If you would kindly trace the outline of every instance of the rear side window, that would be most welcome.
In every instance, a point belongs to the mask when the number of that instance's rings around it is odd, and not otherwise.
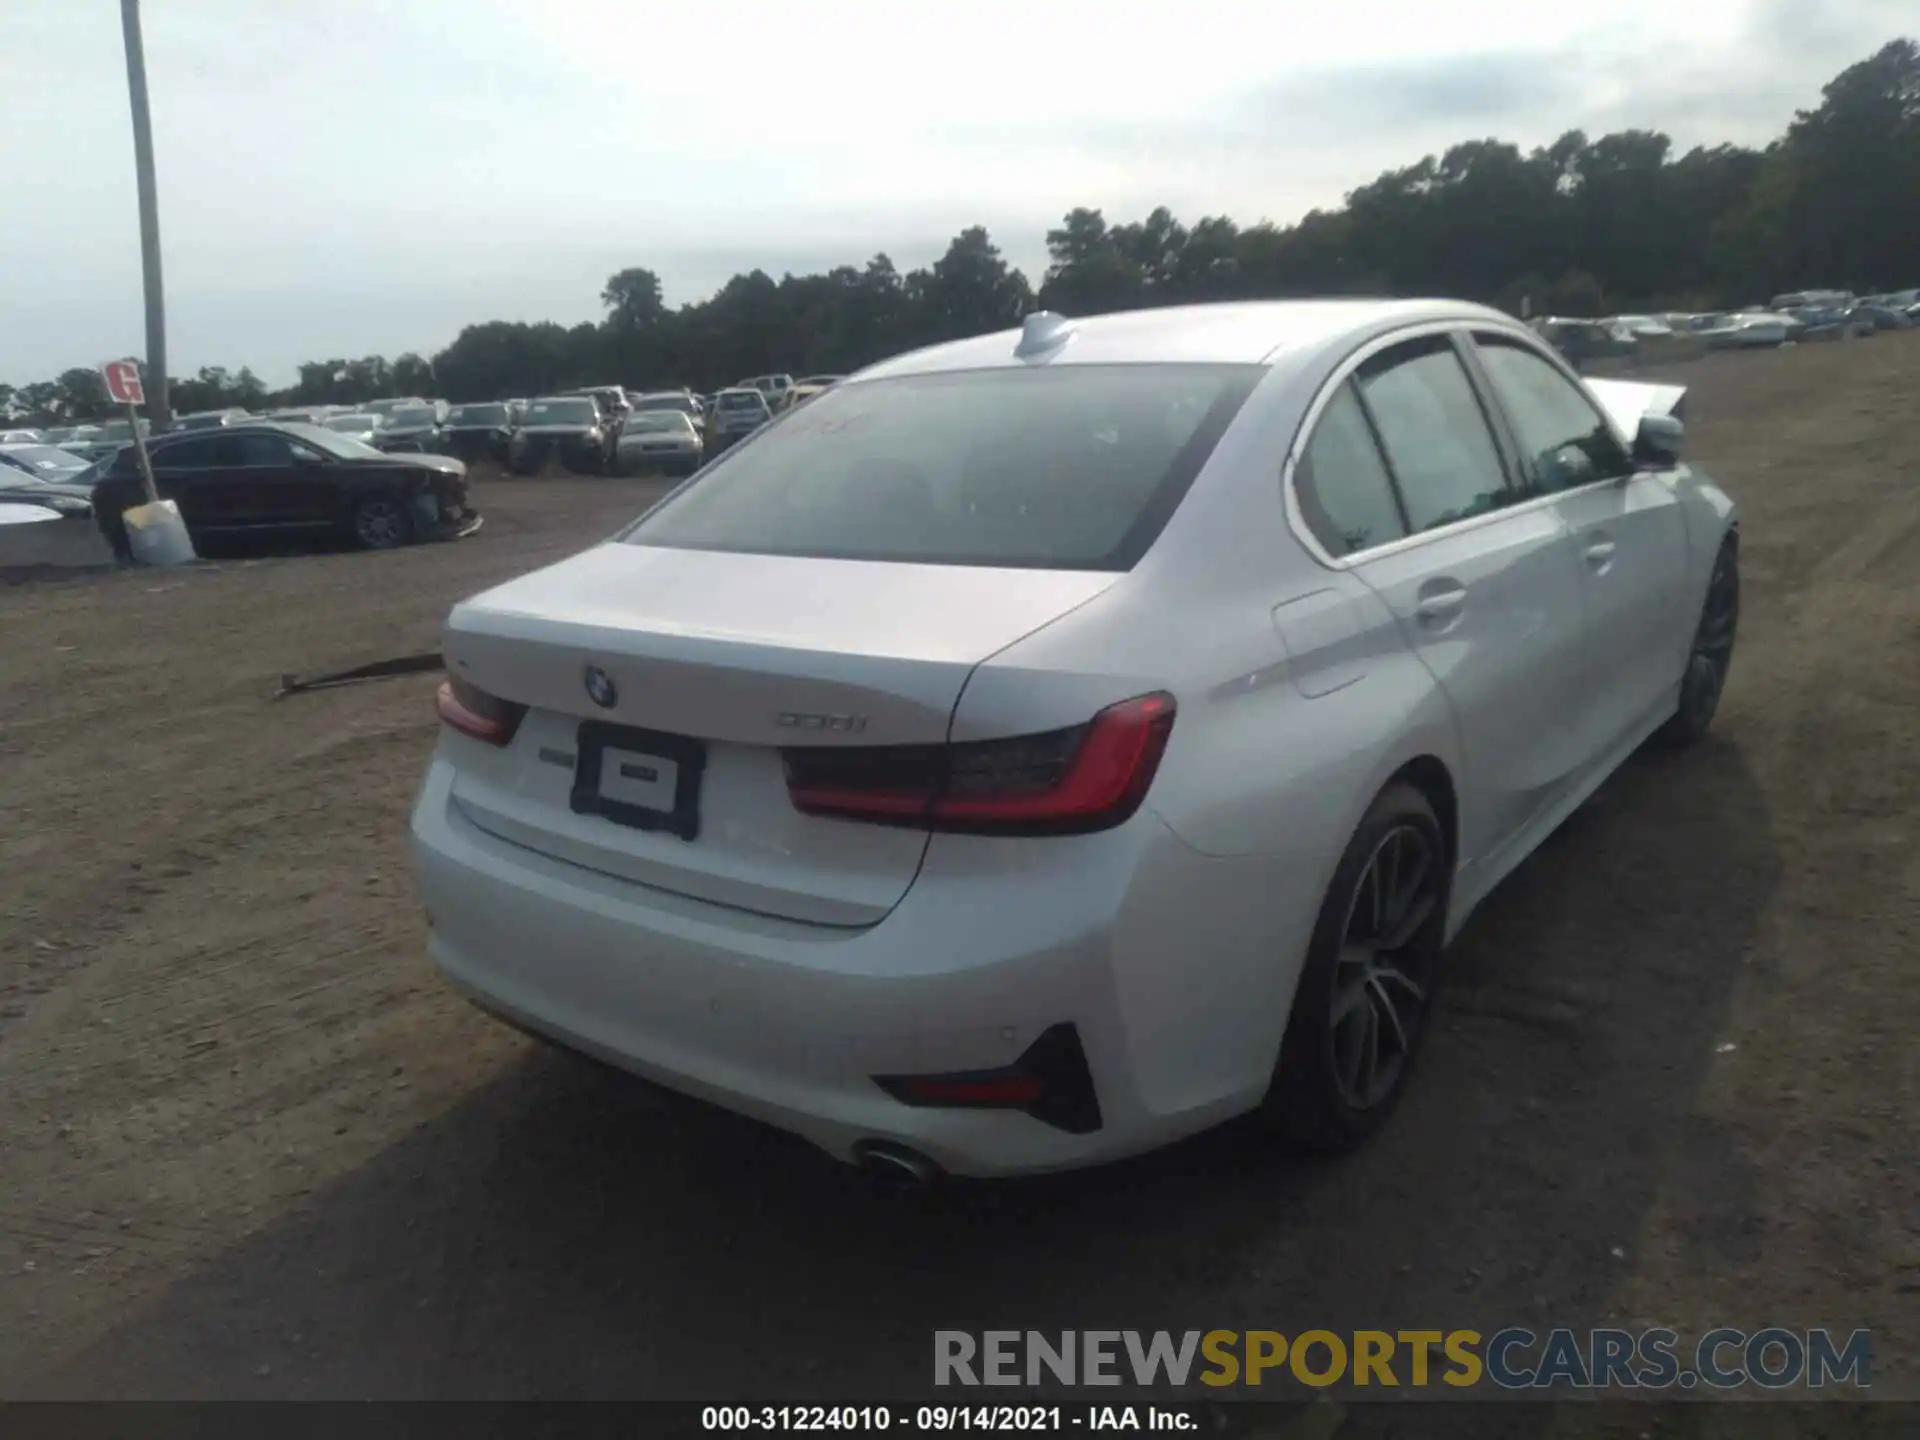
[[[962,371],[845,385],[820,395],[726,455],[625,534],[627,543],[737,552],[940,564],[1096,570],[1129,570],[1152,544],[1262,372],[1261,367],[1192,365],[1065,366]]]
[[[216,440],[212,437],[184,440],[158,448],[152,452],[151,461],[157,467],[193,469],[207,466],[213,462],[213,453]]]
[[[1598,410],[1557,368],[1519,343],[1494,335],[1477,335],[1478,352],[1495,393],[1512,426],[1525,460],[1532,494],[1549,494],[1628,474],[1632,468],[1630,457]]]
[[[249,467],[283,467],[292,463],[292,446],[285,437],[269,434],[247,434],[235,438],[239,464]]]
[[[1406,526],[1368,423],[1350,384],[1343,384],[1323,412],[1295,471],[1295,493],[1306,525],[1328,554],[1337,558],[1389,542],[1406,535]]]
[[[1397,485],[1410,530],[1417,533],[1495,509],[1514,499],[1485,416],[1462,363],[1446,336],[1438,336],[1388,350],[1365,364],[1357,376],[1358,389],[1373,420]]]

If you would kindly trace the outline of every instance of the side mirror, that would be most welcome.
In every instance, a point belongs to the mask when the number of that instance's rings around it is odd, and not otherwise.
[[[1667,415],[1648,414],[1641,417],[1632,451],[1632,458],[1637,467],[1644,469],[1670,469],[1679,463],[1682,455],[1685,427],[1682,422]]]

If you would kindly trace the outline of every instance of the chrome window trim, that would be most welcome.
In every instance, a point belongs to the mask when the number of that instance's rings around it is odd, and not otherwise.
[[[1383,351],[1409,341],[1442,334],[1471,345],[1475,329],[1516,339],[1544,356],[1573,381],[1588,404],[1593,406],[1617,437],[1618,431],[1586,392],[1578,374],[1526,327],[1482,317],[1420,322],[1375,337],[1352,352],[1330,375],[1310,402],[1281,468],[1283,506],[1288,527],[1314,560],[1328,570],[1349,570],[1359,563],[1397,554],[1441,537],[1451,536],[1554,505],[1569,496],[1622,483],[1617,476],[1531,499],[1340,556],[1330,555],[1307,525],[1296,492],[1296,470],[1326,408],[1338,391],[1366,362]],[[1499,450],[1499,437],[1489,416],[1489,437]]]

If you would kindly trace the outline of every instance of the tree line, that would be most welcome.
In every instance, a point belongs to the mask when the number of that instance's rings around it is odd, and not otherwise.
[[[710,389],[758,372],[843,373],[906,349],[1010,326],[1036,306],[1075,315],[1196,301],[1329,295],[1444,295],[1562,315],[1751,307],[1782,291],[1822,285],[1864,291],[1920,286],[1920,43],[1898,38],[1842,72],[1762,150],[1726,144],[1677,153],[1667,134],[1633,129],[1591,138],[1576,129],[1531,152],[1495,139],[1469,140],[1353,189],[1339,208],[1313,211],[1289,226],[1208,216],[1187,226],[1162,206],[1140,220],[1112,224],[1099,209],[1075,208],[1046,237],[1050,264],[1037,286],[1006,261],[984,227],[964,229],[931,266],[901,273],[887,255],[813,275],[737,274],[708,299],[669,309],[652,270],[625,268],[605,283],[601,323],[489,321],[468,326],[439,354],[329,359],[300,365],[294,386],[272,391],[247,369],[208,368],[172,384],[176,413],[232,405],[350,403],[403,394],[471,400],[523,397],[594,383]],[[96,374],[73,369],[49,381],[0,390],[0,412],[28,422],[94,419],[109,409]]]

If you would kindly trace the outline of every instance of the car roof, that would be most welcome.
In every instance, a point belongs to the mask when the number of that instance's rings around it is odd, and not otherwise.
[[[338,436],[326,431],[324,426],[306,422],[282,421],[251,418],[243,422],[221,428],[217,436],[204,432],[173,432],[153,439],[150,443],[157,448],[168,446],[184,441],[199,441],[211,438],[224,439],[251,433],[269,433],[304,439],[317,432],[332,440],[337,440]]]
[[[1510,328],[1518,323],[1503,312],[1465,302],[1421,299],[1320,299],[1174,306],[1060,321],[1070,333],[1066,341],[1041,357],[1047,365],[1159,363],[1270,364],[1284,352],[1310,350],[1347,336],[1357,340],[1407,325],[1433,321],[1488,322]],[[1022,362],[1015,352],[1025,327],[929,347],[884,361],[849,378],[851,383],[905,375],[1019,366]]]

